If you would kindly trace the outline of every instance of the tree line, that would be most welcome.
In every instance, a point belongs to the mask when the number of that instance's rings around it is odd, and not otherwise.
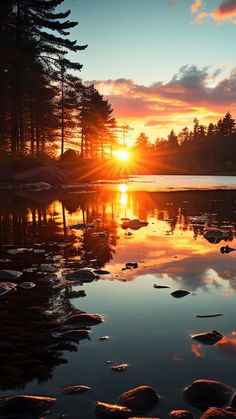
[[[133,152],[137,160],[142,160],[145,155],[145,160],[149,161],[149,166],[163,173],[179,173],[183,172],[196,173],[231,172],[235,172],[236,154],[236,122],[228,111],[226,115],[215,124],[211,123],[207,126],[200,124],[198,118],[194,118],[192,130],[185,126],[177,135],[172,129],[166,138],[157,138],[154,143],[151,143],[146,135],[142,132],[137,139],[133,147]]]
[[[115,130],[116,123],[111,106],[96,89],[93,85],[85,85],[75,74],[83,68],[80,63],[74,62],[67,57],[69,52],[81,52],[86,49],[88,45],[80,45],[70,39],[70,30],[76,26],[77,22],[69,20],[70,11],[61,12],[57,9],[65,0],[4,0],[1,5],[0,32],[0,152],[21,156],[29,154],[36,157],[46,154],[56,155],[59,151],[62,155],[66,148],[74,148],[78,150],[81,157],[90,158],[103,157],[108,148],[112,154],[112,148],[116,141]]]

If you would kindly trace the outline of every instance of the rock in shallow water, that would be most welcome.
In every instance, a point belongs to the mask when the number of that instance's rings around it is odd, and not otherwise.
[[[80,385],[75,385],[73,386],[69,386],[65,387],[59,391],[61,392],[60,393],[64,395],[70,395],[79,394],[87,391],[91,389],[91,387],[90,386]]]
[[[22,275],[22,272],[13,270],[0,270],[0,281],[1,279],[10,280],[14,280],[18,278]]]
[[[204,419],[229,419],[236,418],[236,411],[231,411],[226,409],[222,409],[213,407],[211,407],[199,418]]]
[[[192,335],[191,338],[201,343],[208,345],[213,345],[219,341],[223,338],[223,335],[216,331],[217,330],[212,330],[212,331],[196,334]]]
[[[20,416],[22,415],[26,416],[37,417],[47,411],[56,400],[56,398],[38,396],[26,395],[20,395],[11,397],[2,399],[2,400],[6,399],[0,409],[0,416],[7,416],[16,415]]]
[[[99,324],[103,322],[103,318],[99,314],[83,313],[79,313],[70,316],[61,323],[62,327],[71,328],[69,327],[84,326],[90,326]]]
[[[123,363],[125,364],[120,364],[112,367],[112,370],[117,371],[119,372],[124,371],[129,367],[129,364],[127,364]]]
[[[171,293],[171,295],[175,298],[181,298],[186,296],[190,294],[191,293],[185,290],[177,290]]]
[[[129,408],[117,405],[114,405],[106,403],[101,402],[97,402],[96,407],[95,413],[99,418],[116,419],[127,419],[131,417],[132,417],[132,412]]]
[[[195,381],[184,389],[184,396],[187,402],[195,406],[204,407],[208,407],[215,406],[220,407],[229,404],[233,394],[233,389],[229,386],[221,382],[212,380],[201,379]]]
[[[184,410],[174,410],[170,412],[169,417],[171,419],[194,419],[195,417],[190,411]]]
[[[137,413],[143,413],[147,412],[153,408],[157,402],[158,402],[159,398],[158,394],[149,386],[144,386],[144,385],[135,388],[123,393],[121,396],[119,400],[119,404],[120,404],[127,407]]]

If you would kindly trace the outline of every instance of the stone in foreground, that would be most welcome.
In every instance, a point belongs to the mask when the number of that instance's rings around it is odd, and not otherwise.
[[[60,393],[64,395],[70,395],[79,394],[87,391],[91,389],[91,387],[90,386],[80,385],[75,385],[73,386],[69,386],[65,387],[59,391],[61,392]]]
[[[190,411],[184,410],[174,410],[169,413],[169,418],[172,419],[194,419],[195,417]]]
[[[221,382],[211,380],[201,379],[195,381],[184,389],[184,396],[187,402],[192,405],[202,407],[202,408],[207,407],[213,407],[211,406],[221,407],[229,404],[233,394],[233,389],[229,386]]]
[[[199,418],[204,419],[229,419],[236,418],[236,411],[211,407]]]
[[[0,400],[5,400],[0,410],[0,416],[13,416],[17,415],[18,417],[22,415],[29,416],[37,417],[47,411],[56,400],[56,398],[38,396],[28,395],[16,395],[18,396],[8,397]]]
[[[99,418],[116,419],[127,419],[132,416],[132,412],[133,411],[128,408],[123,406],[115,405],[110,404],[101,402],[97,402],[96,406],[95,413]]]
[[[223,338],[223,335],[215,330],[212,330],[212,331],[196,334],[192,335],[191,338],[203,344],[208,345],[213,345],[219,341]]]
[[[123,393],[120,398],[119,400],[119,404],[120,404],[127,407],[137,413],[143,413],[147,412],[153,408],[156,404],[158,402],[159,398],[158,394],[149,386],[144,386],[144,385],[135,388]]]

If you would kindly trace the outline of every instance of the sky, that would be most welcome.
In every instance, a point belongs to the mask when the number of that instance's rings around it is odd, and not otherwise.
[[[133,128],[126,141],[131,144],[141,132],[145,132],[151,141],[162,136],[166,137],[172,128],[178,133],[184,126],[192,127],[193,120],[196,116],[203,125],[219,120],[228,110],[236,118],[236,54],[235,47],[236,25],[236,0],[65,0],[63,7],[71,10],[71,19],[80,22],[71,32],[71,39],[77,39],[79,45],[89,44],[86,50],[70,57],[84,65],[79,75],[83,81],[93,82],[98,90],[110,102],[119,125],[128,124]]]

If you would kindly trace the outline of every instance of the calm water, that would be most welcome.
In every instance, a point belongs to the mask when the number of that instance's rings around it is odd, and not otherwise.
[[[182,396],[182,389],[192,381],[201,378],[214,379],[235,386],[236,330],[235,326],[236,252],[222,254],[219,249],[227,244],[236,248],[236,178],[218,177],[157,177],[132,178],[123,188],[118,184],[104,184],[94,185],[86,190],[31,192],[22,190],[2,192],[0,205],[1,269],[17,269],[34,268],[34,272],[24,272],[23,280],[36,282],[36,287],[31,290],[20,290],[1,297],[0,376],[1,396],[19,393],[55,396],[58,400],[50,416],[57,418],[62,414],[76,419],[93,418],[96,400],[114,403],[122,392],[141,384],[151,385],[162,397],[158,406],[150,415],[165,418],[171,409],[188,408],[199,416],[199,411],[187,405]],[[69,350],[55,347],[57,340],[50,335],[55,321],[73,308],[100,314],[104,317],[104,323],[92,327],[91,339],[70,346]],[[76,266],[87,266],[107,269],[111,274],[91,283],[79,285],[63,285],[61,281],[68,270]],[[205,346],[191,339],[190,334],[215,329],[226,336],[215,346]],[[76,396],[61,396],[58,388],[75,384],[83,384],[93,387],[92,391]],[[123,217],[148,221],[148,226],[138,230],[122,229],[121,225]],[[225,231],[225,240],[213,245],[202,236],[208,228]],[[10,256],[8,250],[17,247],[46,250],[46,254],[27,252]],[[58,263],[58,270],[53,274],[41,274],[39,267],[41,263]],[[115,372],[107,361],[117,364],[128,363],[130,368],[123,372]],[[170,293],[178,289],[189,290],[191,294],[181,299],[173,298]],[[77,230],[68,228],[74,224],[83,222],[90,223],[95,222],[95,227]],[[138,269],[121,271],[127,262],[138,262]],[[196,315],[222,313],[222,317],[197,319]],[[70,292],[85,290],[86,297],[70,298]],[[168,285],[171,289],[154,289],[153,284]],[[205,223],[198,223],[194,217],[204,215]],[[98,339],[106,334],[111,338],[104,341]],[[67,243],[67,248],[61,247],[61,243]],[[62,259],[54,261],[59,254]]]

